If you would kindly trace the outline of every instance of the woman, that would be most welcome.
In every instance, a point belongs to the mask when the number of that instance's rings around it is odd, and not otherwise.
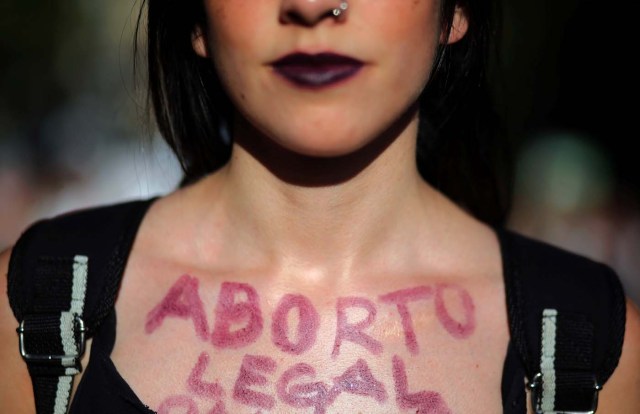
[[[468,147],[491,122],[482,106],[489,5],[482,1],[390,0],[210,0],[190,3],[148,0],[150,89],[159,128],[182,161],[186,185],[152,202],[136,232],[111,320],[102,324],[83,359],[87,378],[73,394],[72,412],[244,413],[269,412],[364,412],[497,413],[509,410],[501,391],[509,338],[501,246],[494,227],[506,213],[494,199],[482,200],[484,188],[465,187],[464,177],[475,166]],[[629,304],[621,361],[600,395],[599,412],[636,413],[640,407],[640,325],[637,310]],[[16,321],[6,300],[2,300],[2,404],[11,413],[34,411],[29,375],[17,352]],[[10,251],[3,254],[2,269],[9,268]],[[461,162],[450,167],[453,155]]]

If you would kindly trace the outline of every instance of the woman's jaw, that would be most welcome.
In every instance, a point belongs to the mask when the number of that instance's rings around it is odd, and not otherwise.
[[[418,128],[418,106],[412,106],[385,130],[372,139],[362,140],[362,147],[339,150],[344,146],[353,146],[353,142],[336,142],[336,137],[329,134],[335,133],[335,128],[327,128],[325,145],[332,148],[335,153],[318,151],[318,145],[310,156],[308,151],[296,151],[282,145],[278,139],[267,135],[268,131],[259,131],[252,123],[238,114],[233,125],[234,134],[233,155],[229,163],[229,170],[241,172],[244,170],[273,175],[273,178],[297,187],[328,187],[343,184],[351,180],[363,178],[373,170],[389,170],[382,175],[390,179],[399,174],[418,175],[415,164],[416,136]],[[296,142],[307,142],[303,136]],[[254,163],[260,167],[254,168]]]
[[[348,11],[344,17],[336,20],[329,12],[340,3],[332,0],[265,0],[256,2],[234,1],[208,0],[205,4],[207,27],[194,38],[194,49],[202,56],[211,60],[226,91],[240,116],[276,144],[295,153],[315,157],[341,157],[360,150],[383,134],[415,105],[428,80],[440,34],[438,0],[411,1],[407,0],[350,1]]]

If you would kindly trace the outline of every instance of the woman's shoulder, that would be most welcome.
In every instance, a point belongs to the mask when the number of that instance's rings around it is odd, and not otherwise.
[[[49,233],[79,234],[92,228],[101,227],[108,227],[111,222],[128,217],[133,221],[136,214],[144,214],[151,204],[160,197],[156,197],[129,199],[115,202],[84,206],[58,213],[48,217],[44,217],[31,223],[22,234],[21,239],[22,239],[31,232],[40,232],[45,231]]]
[[[637,304],[627,298],[626,303],[626,322],[623,347],[621,356],[617,367],[608,382],[603,388],[600,395],[600,411],[604,413],[627,413],[631,414],[640,412],[640,362],[640,314]]]
[[[111,279],[118,278],[126,262],[139,227],[149,207],[157,197],[131,200],[80,208],[37,220],[29,224],[9,251],[4,253],[7,290],[13,312],[19,318],[29,312],[30,298],[35,294],[42,295],[37,286],[50,286],[54,280],[58,283],[67,283],[66,279],[80,261],[90,270],[88,282],[98,288],[89,290],[97,293],[104,292]]]
[[[570,302],[596,300],[591,303],[602,303],[596,298],[607,296],[612,307],[624,300],[624,290],[617,271],[609,264],[563,246],[513,230],[499,227],[496,232],[500,241],[505,279],[507,287],[512,283],[522,286],[532,292],[529,296],[528,291],[521,292],[526,300],[527,296],[533,297],[541,293],[556,295],[560,300],[565,298]],[[592,304],[585,303],[585,309]]]
[[[584,327],[592,326],[596,343],[593,352],[601,363],[598,370],[605,383],[600,394],[598,412],[635,413],[640,409],[640,396],[637,391],[640,384],[640,316],[637,305],[625,295],[624,288],[616,270],[606,263],[544,240],[503,228],[496,230],[502,244],[506,289],[512,293],[508,298],[510,315],[519,313],[523,320],[539,326],[543,309],[552,308],[560,323],[560,315],[564,313],[573,327],[581,324],[585,316],[589,322]],[[578,332],[573,328],[572,334]]]
[[[10,306],[8,296],[6,295],[8,284],[7,280],[9,263],[13,248],[8,248],[0,254],[0,291],[4,293],[0,295],[0,363],[2,367],[0,371],[0,400],[4,408],[13,413],[34,413],[34,404],[30,378],[26,366],[20,357],[18,351],[18,336],[15,331],[18,324]]]
[[[612,268],[604,262],[589,257],[571,249],[541,238],[530,235],[518,230],[505,227],[496,227],[496,232],[500,240],[503,251],[504,261],[508,264],[514,265],[519,262],[521,265],[541,267],[552,267],[565,270],[567,266],[576,270],[581,270],[591,268]]]
[[[18,272],[26,265],[25,271],[30,270],[40,258],[58,258],[77,255],[101,254],[108,249],[124,243],[135,237],[137,229],[147,210],[158,197],[151,197],[83,207],[39,219],[31,223],[27,226],[13,246],[11,254],[10,273]]]
[[[79,255],[89,257],[93,269],[111,269],[114,276],[118,277],[118,268],[114,264],[125,262],[138,227],[147,209],[157,197],[124,201],[79,208],[36,220],[27,226],[13,245],[0,253],[0,289],[3,293],[0,297],[0,362],[3,368],[0,372],[0,383],[12,386],[0,386],[0,397],[3,407],[11,407],[11,412],[21,413],[34,412],[33,393],[27,366],[20,357],[17,331],[18,321],[29,311],[29,299],[34,293],[38,286],[53,286],[50,280],[39,280],[40,275],[52,277],[70,273]],[[107,272],[100,271],[88,280],[94,292],[104,292],[103,288],[108,285]],[[54,293],[60,289],[46,289]],[[62,269],[68,264],[69,270]],[[53,273],[46,270],[53,269]]]

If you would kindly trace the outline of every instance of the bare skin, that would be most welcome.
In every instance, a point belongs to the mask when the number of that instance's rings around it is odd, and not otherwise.
[[[118,317],[116,345],[111,356],[116,368],[143,402],[163,414],[175,409],[214,413],[299,412],[412,412],[495,413],[501,411],[500,383],[508,336],[501,258],[495,233],[422,180],[415,165],[418,120],[415,102],[425,84],[437,41],[456,41],[464,35],[465,17],[458,13],[451,39],[441,39],[435,1],[377,1],[359,9],[355,1],[345,24],[335,22],[320,6],[329,2],[263,0],[248,8],[245,2],[205,1],[213,32],[194,36],[194,51],[204,58],[215,57],[221,75],[241,114],[235,118],[233,157],[223,169],[156,202],[145,217],[128,261],[116,307]],[[361,76],[346,86],[311,96],[273,77],[268,62],[293,49],[343,47],[342,53],[361,51],[367,64]],[[16,324],[4,294],[0,304],[0,405],[16,413],[34,412],[27,369],[17,353]],[[621,364],[602,393],[601,412],[637,413],[640,406],[637,390],[640,379],[640,324],[637,310],[631,306]],[[237,289],[244,319],[235,322],[223,305],[226,289]],[[314,399],[292,385],[318,382],[328,396]],[[241,339],[230,338],[229,330],[244,327],[248,320],[255,322]],[[286,303],[306,309],[305,316],[288,318]],[[4,252],[0,268],[5,275],[10,252]],[[178,289],[180,302],[170,302],[172,288]],[[304,320],[304,341],[295,329]],[[183,305],[188,309],[187,317],[176,317]],[[407,314],[411,315],[412,338],[408,330]],[[260,29],[263,36],[239,28]],[[292,294],[299,302],[281,302]],[[389,89],[399,92],[380,99]]]
[[[346,412],[356,405],[366,412],[402,411],[397,400],[398,379],[393,376],[394,361],[404,362],[408,393],[436,391],[452,412],[481,413],[501,411],[499,387],[508,337],[500,255],[493,232],[425,184],[398,192],[397,204],[389,197],[389,210],[378,216],[378,207],[371,209],[368,223],[361,214],[376,203],[348,204],[350,208],[359,207],[361,226],[352,225],[353,232],[347,235],[326,230],[340,225],[339,214],[326,214],[344,206],[341,197],[295,198],[294,192],[273,190],[272,203],[294,200],[290,208],[300,208],[301,201],[307,202],[305,220],[296,215],[282,215],[276,223],[273,216],[263,221],[254,213],[252,231],[237,225],[243,207],[225,197],[225,185],[233,179],[231,166],[193,186],[166,197],[154,204],[143,222],[128,263],[116,309],[118,313],[117,340],[112,357],[120,372],[144,403],[157,410],[191,403],[179,397],[188,395],[201,413],[214,408],[215,400],[194,392],[194,371],[200,365],[200,379],[206,383],[217,381],[223,390],[225,408],[230,412],[256,413],[261,400],[241,401],[233,397],[245,356],[262,356],[275,362],[275,369],[263,372],[268,385],[246,387],[272,397],[279,412],[313,412],[313,408],[297,408],[283,402],[276,392],[284,373],[302,363],[314,367],[316,380],[331,385],[361,359],[387,396],[371,391],[365,396],[343,393],[326,405],[326,412]],[[200,339],[192,321],[167,316],[152,333],[145,329],[151,311],[159,304],[180,276],[186,274],[196,279],[209,330],[214,329],[214,311],[223,282],[249,283],[259,294],[265,329],[256,341],[239,349],[223,349]],[[379,298],[405,288],[432,287],[439,283],[457,284],[469,293],[475,306],[476,327],[472,335],[456,340],[437,319],[433,298],[410,303],[419,351],[416,355],[407,346],[398,310]],[[637,309],[629,304],[626,340],[620,365],[601,393],[599,412],[636,413],[640,366],[640,322]],[[296,356],[275,347],[270,331],[277,302],[287,293],[307,296],[321,318],[313,347]],[[1,388],[0,401],[14,413],[33,413],[33,400],[27,369],[17,353],[16,323],[4,295],[0,309],[2,382],[13,386]],[[336,300],[353,296],[369,299],[377,309],[376,323],[365,331],[382,344],[382,351],[378,354],[347,339],[337,357],[332,356],[336,338]],[[259,235],[277,231],[285,228],[292,244],[260,243]],[[368,231],[397,225],[393,239],[371,238]],[[463,321],[460,302],[455,295],[445,298],[453,316]],[[372,191],[357,198],[363,200],[388,196],[387,191]],[[8,265],[9,250],[2,255],[3,275]],[[318,236],[304,241],[309,225]],[[413,204],[428,214],[405,208]],[[297,382],[310,381],[311,377],[302,375]],[[355,321],[363,314],[350,311]],[[180,216],[180,224],[167,218]],[[357,231],[368,232],[360,240]],[[139,354],[130,350],[145,349]]]

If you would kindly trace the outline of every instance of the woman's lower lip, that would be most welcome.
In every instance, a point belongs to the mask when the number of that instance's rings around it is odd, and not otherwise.
[[[316,89],[332,86],[353,77],[359,72],[363,65],[361,64],[346,64],[344,65],[322,65],[318,66],[306,65],[292,65],[274,66],[274,69],[277,74],[297,86]]]

